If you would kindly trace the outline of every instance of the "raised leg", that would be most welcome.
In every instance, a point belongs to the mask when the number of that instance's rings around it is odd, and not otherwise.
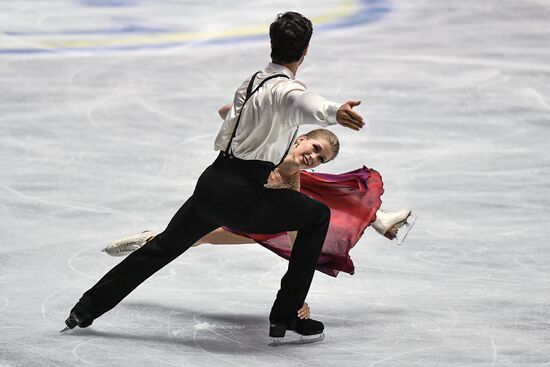
[[[224,229],[220,227],[209,233],[197,241],[193,246],[196,246],[204,244],[220,245],[227,244],[247,244],[256,243],[255,241],[249,238],[245,237],[229,232]]]
[[[375,222],[372,225],[375,230],[382,235],[391,240],[396,240],[397,244],[401,245],[416,220],[416,216],[412,214],[411,209],[403,209],[395,211],[378,210]]]
[[[119,257],[126,256],[142,247],[156,236],[154,232],[148,230],[113,241],[102,250],[104,252],[111,256]],[[249,238],[238,235],[227,231],[221,227],[219,227],[201,238],[192,245],[194,247],[205,244],[221,245],[226,244],[248,244],[255,243],[255,241]]]

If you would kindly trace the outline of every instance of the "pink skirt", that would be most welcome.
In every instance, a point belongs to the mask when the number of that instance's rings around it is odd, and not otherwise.
[[[316,269],[328,275],[336,277],[340,271],[352,274],[354,273],[354,265],[349,253],[361,237],[364,231],[376,218],[376,212],[381,206],[381,196],[384,192],[382,179],[379,173],[375,170],[364,167],[347,173],[339,174],[312,173],[304,171],[300,171],[301,187],[301,192],[327,205],[331,211],[331,217],[328,231]],[[253,240],[282,257],[288,260],[291,254],[289,238],[287,232],[272,234],[252,234],[225,227],[227,231]]]

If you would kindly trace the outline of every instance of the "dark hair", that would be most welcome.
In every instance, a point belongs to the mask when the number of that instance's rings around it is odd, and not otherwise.
[[[290,63],[300,60],[309,43],[313,31],[311,21],[297,12],[286,12],[282,14],[278,14],[277,18],[270,26],[269,32],[271,41],[271,58],[274,63]]]

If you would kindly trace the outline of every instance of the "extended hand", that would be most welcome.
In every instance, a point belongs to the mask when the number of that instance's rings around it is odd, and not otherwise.
[[[298,310],[298,317],[301,319],[309,319],[310,315],[310,309],[308,304],[306,303],[304,303],[303,307]]]
[[[361,129],[364,125],[363,118],[358,114],[352,110],[352,108],[359,105],[362,101],[348,101],[340,107],[338,111],[336,116],[337,122],[341,125],[352,129],[357,131]]]

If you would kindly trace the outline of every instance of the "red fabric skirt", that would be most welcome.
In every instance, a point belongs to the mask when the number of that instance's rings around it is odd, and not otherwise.
[[[301,192],[327,205],[331,211],[331,217],[328,231],[316,269],[328,275],[336,277],[340,271],[352,274],[354,273],[354,265],[349,254],[350,250],[355,246],[365,230],[376,218],[376,212],[381,206],[381,196],[384,192],[382,179],[379,173],[375,170],[364,167],[353,171],[341,174],[312,173],[304,171],[300,171],[301,187]],[[287,232],[272,234],[252,234],[225,227],[223,228],[229,232],[252,239],[278,255],[288,260],[291,253],[290,241]]]

